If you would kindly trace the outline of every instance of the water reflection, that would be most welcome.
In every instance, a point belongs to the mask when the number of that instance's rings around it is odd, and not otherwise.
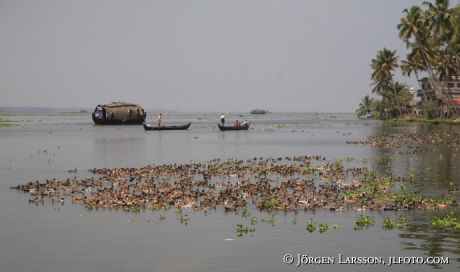
[[[93,154],[96,162],[98,162],[98,165],[118,165],[118,167],[125,167],[134,165],[138,163],[138,157],[144,157],[148,149],[146,143],[145,138],[141,137],[109,137],[105,138],[95,138],[93,141]]]
[[[458,143],[454,143],[454,145],[430,144],[423,145],[417,148],[409,148],[402,146],[398,148],[376,147],[371,149],[375,152],[370,160],[370,166],[378,172],[406,177],[412,177],[412,182],[405,184],[408,190],[427,196],[435,196],[448,195],[448,190],[459,186],[460,167],[460,157]],[[427,256],[434,257],[451,256],[458,262],[460,254],[460,232],[452,230],[435,230],[430,223],[433,217],[442,216],[451,210],[436,210],[432,211],[418,212],[412,214],[409,220],[412,224],[398,236],[402,239],[401,250],[419,251],[424,252]],[[404,133],[412,133],[427,134],[435,131],[439,133],[459,133],[460,128],[456,126],[442,126],[430,124],[390,125],[385,124],[373,127],[373,135],[388,135]],[[457,217],[460,216],[458,210],[453,210]],[[441,268],[442,266],[433,265],[434,268]],[[455,199],[459,201],[459,195]]]

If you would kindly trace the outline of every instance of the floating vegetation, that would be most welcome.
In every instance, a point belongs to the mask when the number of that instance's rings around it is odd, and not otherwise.
[[[448,229],[452,228],[454,230],[460,230],[460,218],[455,216],[453,212],[451,212],[446,215],[442,217],[435,217],[431,220],[431,224],[434,228],[439,229]]]
[[[242,217],[246,218],[250,216],[252,214],[246,209],[244,209],[242,213]]]
[[[322,209],[333,211],[344,210],[352,210],[365,212],[369,210],[394,211],[421,210],[440,210],[458,206],[453,195],[460,192],[460,188],[452,188],[456,182],[449,181],[449,193],[444,196],[435,196],[423,195],[412,189],[414,174],[404,177],[399,177],[388,172],[379,173],[361,165],[366,165],[370,160],[365,158],[357,159],[352,157],[336,158],[331,161],[322,156],[303,155],[290,157],[269,158],[255,157],[245,161],[234,158],[223,160],[219,158],[210,160],[203,164],[192,161],[186,164],[171,163],[162,165],[150,165],[138,168],[89,169],[98,178],[86,179],[48,180],[44,182],[34,181],[10,188],[43,196],[53,190],[62,195],[72,189],[83,195],[71,203],[83,203],[87,211],[95,209],[112,209],[119,211],[138,213],[146,207],[152,211],[176,209],[177,218],[183,224],[187,224],[190,218],[184,212],[191,210],[208,212],[222,206],[229,211],[242,212],[242,217],[250,219],[250,226],[257,225],[259,218],[251,217],[255,210],[268,213],[277,210],[296,213],[291,221],[295,225],[300,220],[296,212],[302,209],[306,212]],[[407,219],[401,216],[398,221],[393,217],[382,223],[385,229],[403,228],[408,225]],[[360,230],[375,224],[372,217],[361,215],[353,229]],[[324,232],[330,228],[337,229],[338,225],[317,224],[311,220],[306,227],[310,230]],[[264,223],[270,223],[274,226],[276,221],[275,214],[260,220]],[[38,200],[28,199],[32,203],[44,203],[49,198],[39,197]],[[380,157],[377,160],[383,163],[395,160],[395,157],[386,158]],[[48,149],[38,150],[38,154],[51,154]],[[123,192],[122,198],[113,192]]]
[[[401,229],[403,229],[407,227],[408,225],[408,221],[406,217],[402,215],[401,214],[396,224],[396,228]]]
[[[269,200],[268,200],[263,203],[263,207],[267,209],[276,209],[274,208],[282,207],[282,204],[273,198]]]
[[[326,232],[329,228],[327,224],[320,223],[318,229],[319,227],[319,232],[322,233]]]
[[[186,225],[188,224],[189,218],[187,214],[182,214],[180,218],[181,224]]]
[[[15,121],[14,121],[6,119],[0,118],[0,127],[9,127],[14,126],[10,123],[13,122],[17,122]]]
[[[312,221],[312,219],[310,219],[305,229],[311,233],[317,230],[319,230],[320,233],[323,233],[330,229],[328,225],[321,222],[322,223],[317,224],[317,223]]]
[[[243,224],[237,224],[237,230],[238,236],[243,236],[243,233],[253,232],[255,231],[255,227],[254,226],[250,226],[249,228],[246,226],[241,225]]]
[[[356,231],[358,230],[362,230],[365,226],[365,228],[369,228],[369,226],[373,226],[374,224],[374,220],[372,217],[368,216],[360,215],[360,217],[355,221],[355,225],[353,229]]]
[[[133,213],[139,213],[140,211],[140,207],[138,206],[132,206],[131,211]]]
[[[317,224],[311,220],[313,219],[310,219],[308,225],[307,223],[306,229],[311,233],[317,230],[319,228],[315,225]]]
[[[389,217],[388,217],[383,220],[383,228],[386,230],[391,230],[395,228],[396,226],[396,224],[394,220]]]
[[[247,226],[245,227],[244,228],[242,224],[237,224],[237,232],[248,232],[248,228]]]
[[[270,223],[274,226],[275,225],[275,221],[276,221],[275,215],[273,215],[269,218],[263,218],[262,221],[264,223]]]
[[[165,215],[160,215],[159,220],[160,222],[165,220]]]

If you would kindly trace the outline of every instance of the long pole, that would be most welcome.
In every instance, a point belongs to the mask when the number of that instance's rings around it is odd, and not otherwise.
[[[168,109],[166,113],[163,114],[164,117],[170,110],[171,110],[175,103],[173,103],[173,105]]]
[[[224,115],[225,116],[235,107],[236,107],[239,102],[237,102],[234,106],[227,111]],[[217,125],[213,127],[213,131],[215,128],[216,126],[217,128]]]
[[[229,109],[225,115],[226,115],[239,103],[237,102],[230,110]]]

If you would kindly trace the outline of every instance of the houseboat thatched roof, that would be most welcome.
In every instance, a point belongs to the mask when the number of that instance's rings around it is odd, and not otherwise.
[[[123,102],[111,102],[113,103],[102,105],[97,105],[93,114],[93,119],[96,124],[139,124],[145,121],[146,115],[143,108],[139,104]]]

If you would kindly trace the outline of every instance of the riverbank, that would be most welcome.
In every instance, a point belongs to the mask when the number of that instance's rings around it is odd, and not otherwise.
[[[408,117],[410,118],[396,119],[392,119],[389,121],[394,122],[400,122],[409,123],[407,122],[420,123],[439,124],[458,125],[460,124],[460,118],[452,119],[442,119],[444,118],[429,119],[417,117],[413,118],[414,117]]]

